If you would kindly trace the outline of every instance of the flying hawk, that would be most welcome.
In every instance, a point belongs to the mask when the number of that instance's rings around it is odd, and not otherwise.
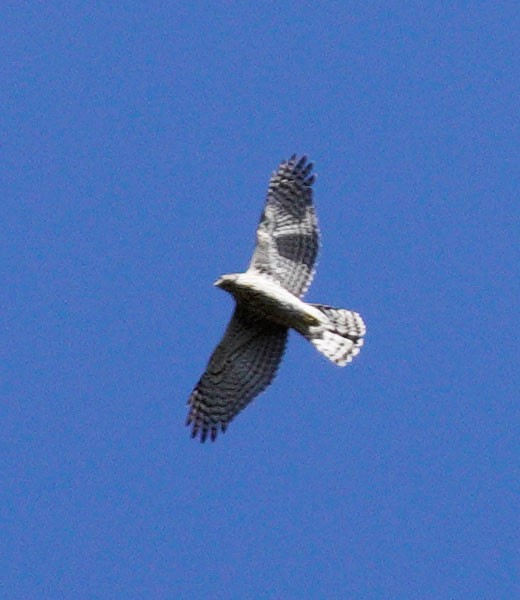
[[[305,156],[299,159],[294,155],[287,161],[283,161],[270,180],[266,202],[257,231],[256,247],[249,267],[245,273],[223,275],[214,284],[234,296],[236,305],[232,318],[221,341],[213,353],[204,373],[195,387],[188,401],[190,407],[187,424],[192,427],[192,437],[200,436],[202,443],[209,436],[214,441],[219,431],[224,432],[234,417],[273,381],[284,353],[289,329],[293,329],[307,339],[323,354],[337,365],[344,366],[359,353],[366,330],[362,317],[355,312],[319,304],[306,303],[301,299],[312,281],[319,244],[319,231],[313,203],[313,184],[316,176],[311,173],[313,165]]]

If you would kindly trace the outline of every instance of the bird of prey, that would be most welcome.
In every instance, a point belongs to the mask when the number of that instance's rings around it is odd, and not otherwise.
[[[283,161],[270,179],[266,203],[258,225],[256,245],[251,262],[246,272],[221,276],[214,284],[232,295],[236,303],[234,313],[223,337],[211,357],[206,369],[188,400],[189,410],[187,425],[192,427],[192,437],[200,436],[202,443],[209,437],[214,441],[220,431],[224,432],[234,417],[271,383],[276,374],[285,349],[289,329],[293,329],[309,341],[323,354],[338,366],[345,366],[359,353],[366,330],[362,317],[355,312],[320,304],[305,303],[302,299],[313,278],[319,243],[319,231],[313,203],[313,164],[304,156],[299,159],[294,155],[287,161]]]

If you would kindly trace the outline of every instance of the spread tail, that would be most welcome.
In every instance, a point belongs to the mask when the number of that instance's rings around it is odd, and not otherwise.
[[[363,343],[363,337],[366,332],[366,327],[361,317],[358,313],[351,311],[318,304],[311,305],[320,310],[327,318],[327,322],[314,326],[310,326],[304,335],[318,350],[338,366],[344,366],[348,363],[358,354]]]

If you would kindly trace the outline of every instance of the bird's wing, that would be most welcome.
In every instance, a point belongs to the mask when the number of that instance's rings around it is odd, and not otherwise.
[[[223,338],[211,356],[205,372],[195,387],[188,401],[190,409],[186,425],[192,426],[192,437],[200,436],[201,442],[205,441],[208,435],[214,440],[220,429],[224,432],[232,419],[251,401],[269,385],[275,376],[285,349],[288,331],[287,329],[254,316],[244,308],[237,306]]]
[[[311,173],[313,165],[305,156],[298,160],[294,154],[289,160],[281,163],[277,171],[273,173],[270,181],[267,198],[257,231],[257,243],[249,269],[266,275],[274,279],[289,291],[299,297],[303,295],[312,281],[319,245],[319,231],[313,203],[313,193],[312,188],[315,178]]]

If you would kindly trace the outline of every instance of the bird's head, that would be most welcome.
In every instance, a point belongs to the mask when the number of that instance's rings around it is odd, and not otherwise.
[[[229,292],[235,288],[235,283],[238,277],[238,274],[225,274],[220,277],[215,281],[213,285],[222,289]]]

